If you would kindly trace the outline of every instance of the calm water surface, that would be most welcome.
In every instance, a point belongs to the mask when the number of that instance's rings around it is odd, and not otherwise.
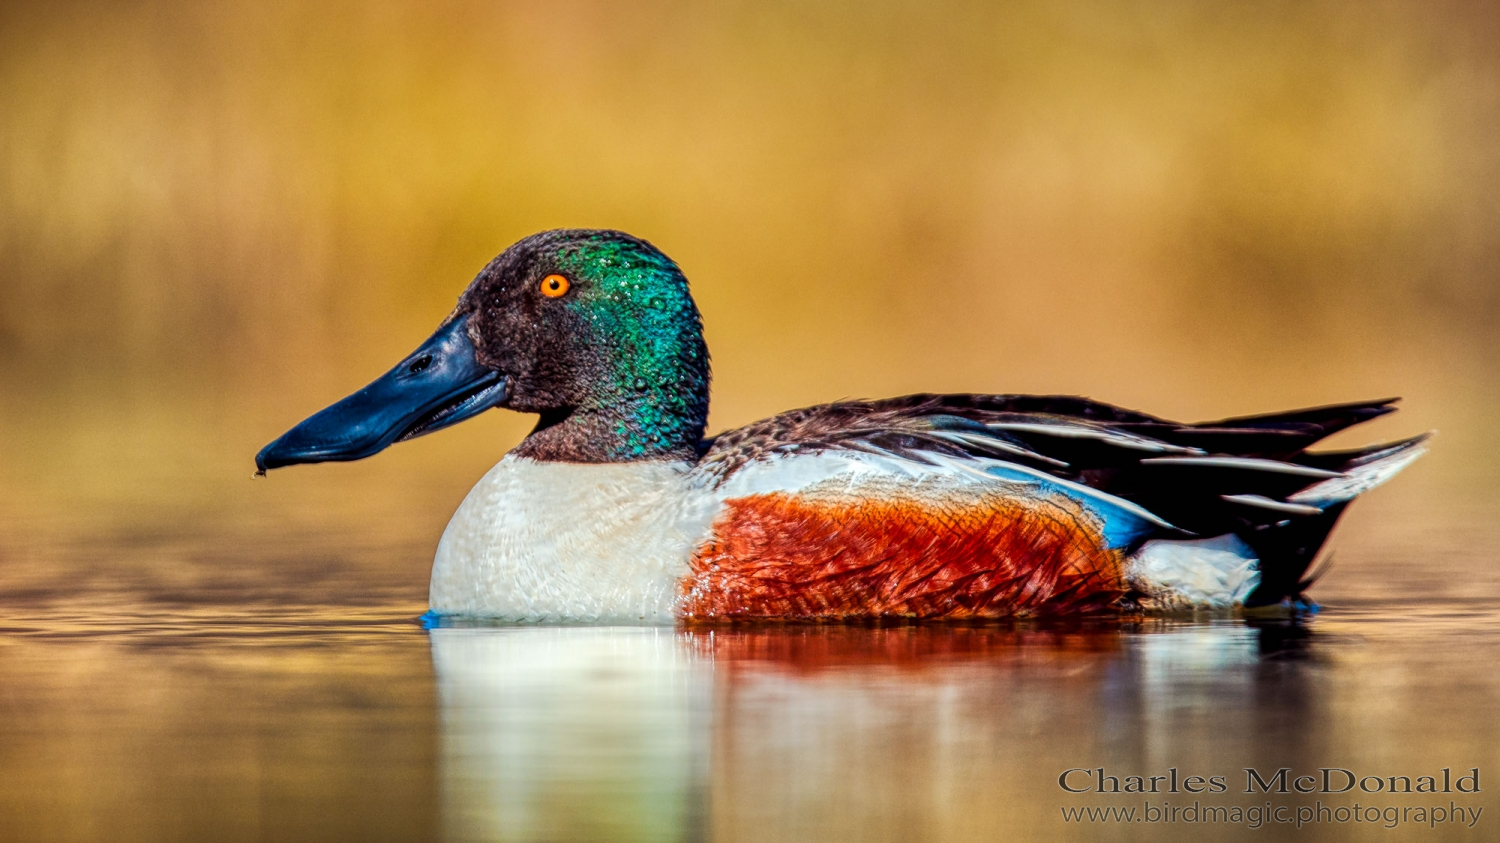
[[[423,548],[364,548],[342,536],[291,535],[274,544],[235,534],[116,532],[10,548],[10,560],[46,556],[55,574],[7,580],[0,617],[0,840],[1025,840],[1122,839],[1495,840],[1500,833],[1500,673],[1500,582],[1484,513],[1405,523],[1375,508],[1342,532],[1335,567],[1315,593],[1326,609],[1306,622],[1237,619],[961,626],[666,628],[422,628]],[[1064,769],[1103,767],[1107,776],[1224,776],[1229,792],[1196,797],[1201,806],[1455,807],[1482,811],[1477,823],[1409,824],[1328,821],[1305,828],[1267,823],[1065,822],[1063,807],[1146,807],[1144,797],[1065,793],[1057,784]],[[1300,773],[1333,766],[1375,776],[1461,775],[1480,767],[1480,794],[1244,794],[1246,767]],[[355,566],[267,591],[243,583],[287,580],[290,561],[383,552],[412,557],[410,576],[366,579]],[[97,575],[109,558],[199,560],[194,575]],[[1191,806],[1194,796],[1151,795],[1151,806]]]

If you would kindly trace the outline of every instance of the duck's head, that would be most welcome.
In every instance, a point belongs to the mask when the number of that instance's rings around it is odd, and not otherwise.
[[[262,450],[255,458],[259,471],[301,463],[363,459],[399,441],[448,427],[495,406],[541,415],[538,426],[515,452],[538,459],[591,462],[694,458],[703,433],[708,405],[709,364],[698,312],[680,268],[651,244],[621,232],[604,230],[556,230],[534,235],[514,244],[484,268],[459,298],[457,307],[429,339],[378,380],[302,422]]]

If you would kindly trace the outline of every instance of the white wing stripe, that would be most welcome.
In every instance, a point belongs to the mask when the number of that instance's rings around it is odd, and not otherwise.
[[[1311,505],[1281,502],[1259,495],[1243,494],[1245,495],[1220,495],[1221,499],[1225,501],[1292,515],[1318,515],[1322,513],[1322,509]]]
[[[1314,505],[1327,505],[1349,500],[1389,480],[1413,461],[1426,452],[1426,448],[1420,443],[1415,443],[1407,448],[1351,469],[1344,473],[1300,491],[1288,497],[1288,501]]]
[[[1144,465],[1168,465],[1191,466],[1210,468],[1235,468],[1273,473],[1279,473],[1319,479],[1328,479],[1341,476],[1338,472],[1267,459],[1240,457],[1162,457],[1141,459],[1140,463]]]
[[[985,425],[993,429],[1077,439],[1092,439],[1131,449],[1159,453],[1192,454],[1206,454],[1202,449],[1178,445],[1122,432],[1087,426],[1020,422],[990,422]]]
[[[1020,447],[1008,442],[978,435],[951,431],[940,431],[929,435],[981,450],[999,451],[1014,454],[1063,468],[1069,467],[1068,463],[1038,453],[1029,449]]]

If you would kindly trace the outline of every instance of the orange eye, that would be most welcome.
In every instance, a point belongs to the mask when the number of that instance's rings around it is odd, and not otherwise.
[[[567,293],[570,288],[570,281],[562,275],[552,274],[545,277],[540,284],[540,290],[543,295],[550,298],[558,298]]]

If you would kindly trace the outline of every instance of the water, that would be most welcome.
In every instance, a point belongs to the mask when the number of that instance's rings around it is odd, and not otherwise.
[[[1484,513],[1412,516],[1372,507],[1343,528],[1334,569],[1314,593],[1326,609],[1308,620],[1136,620],[1082,623],[684,628],[422,627],[422,548],[351,544],[345,535],[290,534],[257,543],[199,527],[96,534],[70,543],[42,530],[29,558],[49,559],[52,572],[9,578],[0,611],[0,840],[827,840],[1496,839],[1499,814],[1500,584]],[[1248,766],[1267,776],[1342,767],[1362,776],[1458,777],[1480,768],[1480,794],[1244,794]],[[1226,793],[1133,795],[1069,794],[1058,777],[1070,768],[1113,776],[1224,776]],[[1240,807],[1241,822],[1065,822],[1064,807],[1186,808]],[[1400,824],[1328,820],[1302,829],[1246,815],[1268,803],[1287,817],[1322,806],[1409,809]],[[391,553],[406,561],[384,576],[331,563],[333,574],[253,589],[246,582],[284,578],[288,559],[335,558]],[[1465,808],[1465,822],[1415,823],[1415,808]],[[192,574],[141,574],[169,555]]]

